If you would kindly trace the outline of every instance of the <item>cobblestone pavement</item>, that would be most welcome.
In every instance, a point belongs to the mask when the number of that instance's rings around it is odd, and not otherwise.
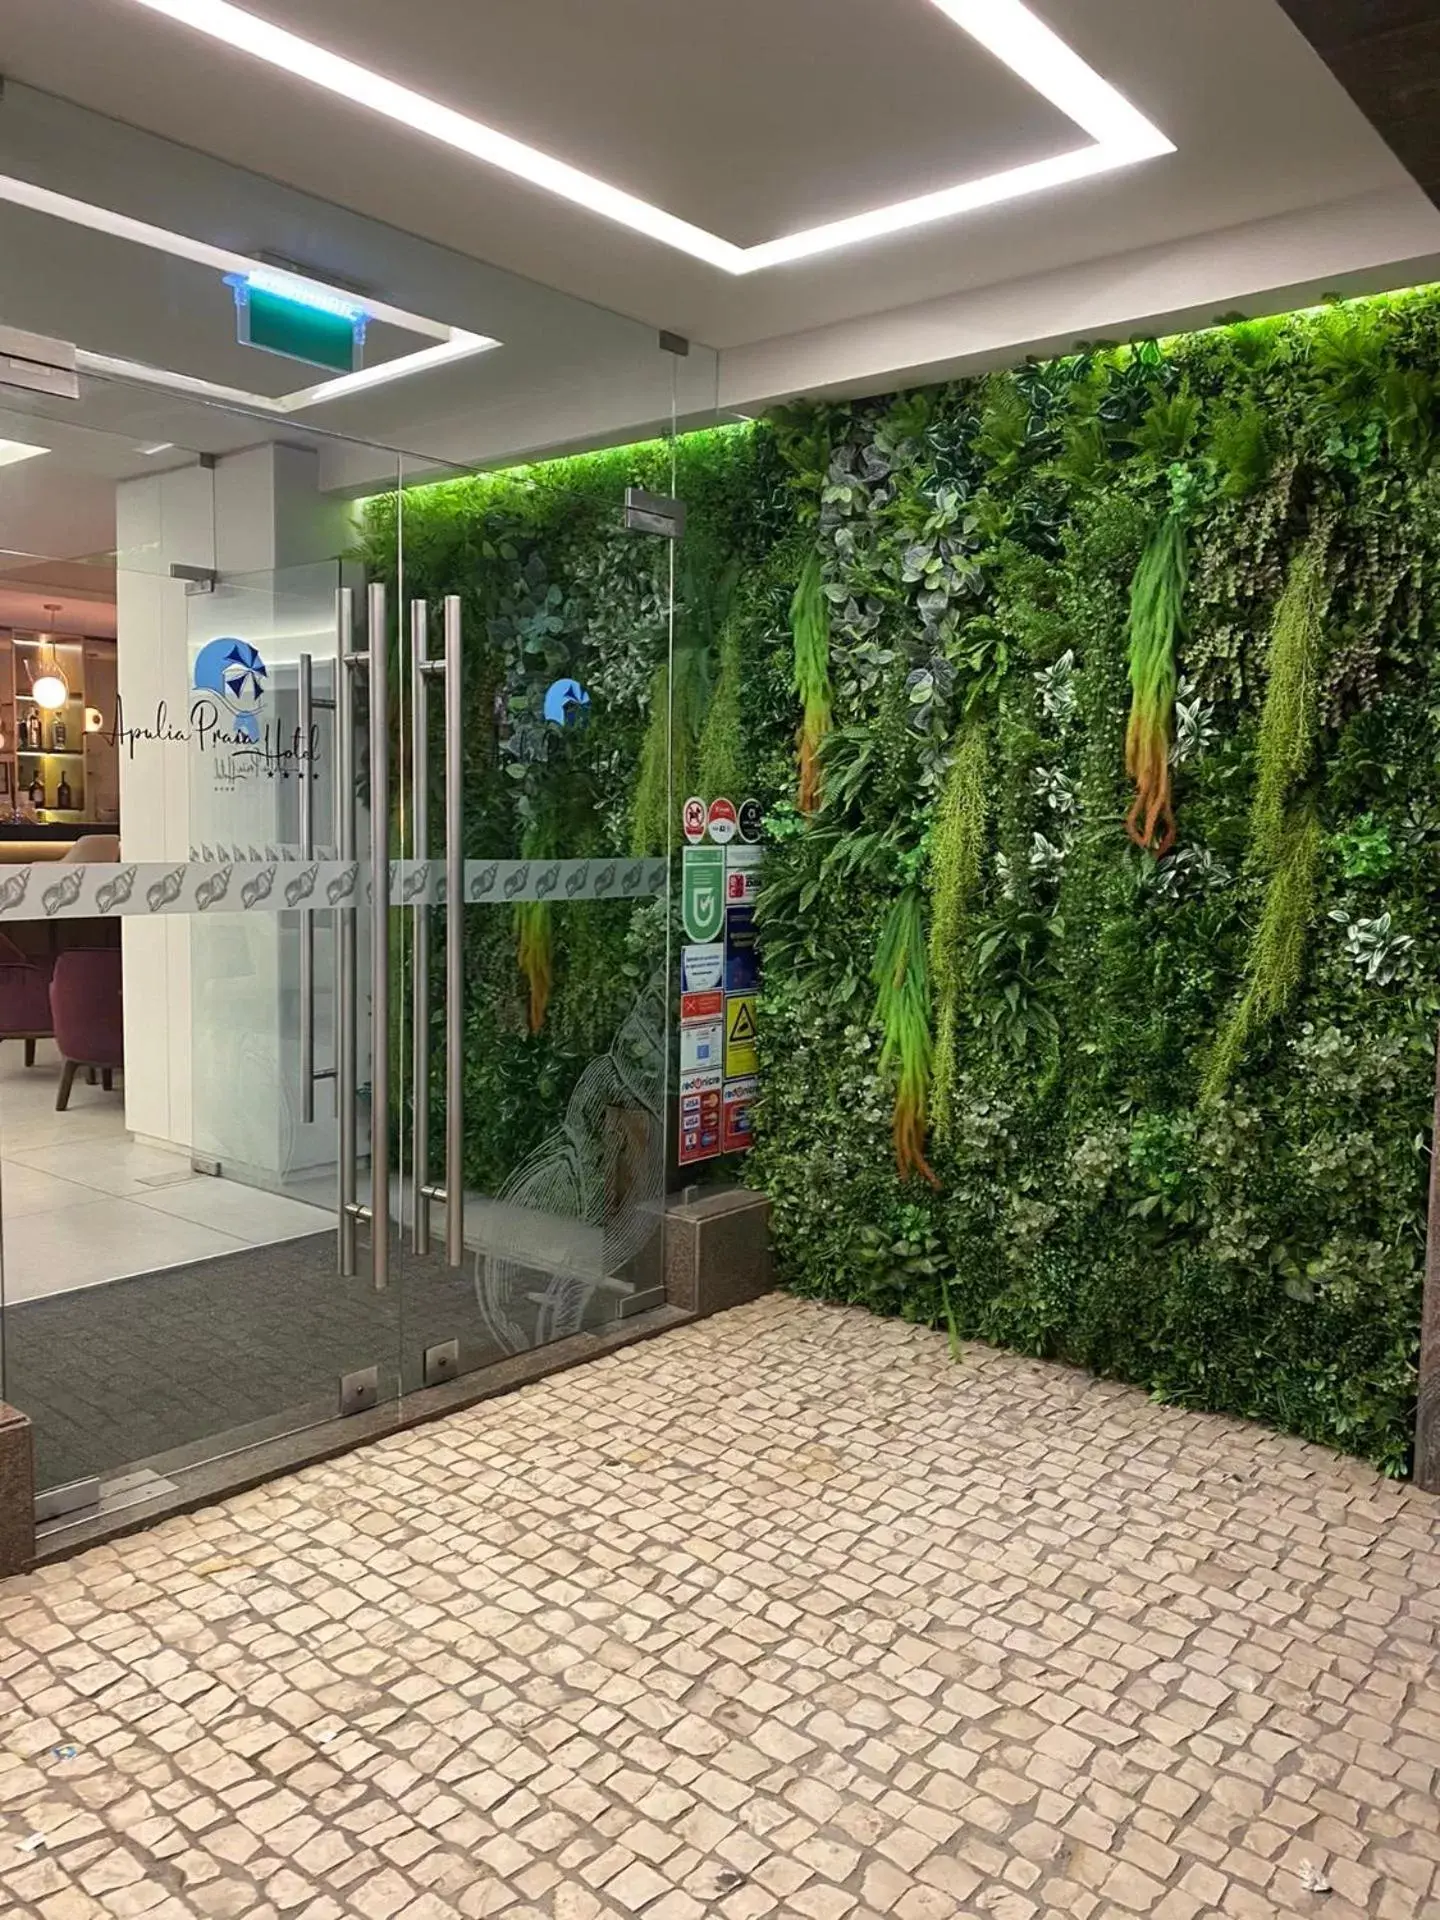
[[[1228,1421],[1154,1407],[1136,1392],[978,1348],[956,1365],[936,1334],[779,1297],[648,1344],[0,1588],[0,1911],[46,1916],[251,1916],[676,1920],[1097,1916],[1440,1916],[1440,1505],[1315,1449]]]

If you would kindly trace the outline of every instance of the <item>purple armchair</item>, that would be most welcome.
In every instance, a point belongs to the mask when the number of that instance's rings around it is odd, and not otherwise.
[[[64,1064],[56,1104],[58,1110],[66,1110],[75,1074],[81,1066],[102,1071],[104,1088],[111,1088],[113,1070],[124,1065],[121,952],[116,948],[88,950],[78,949],[60,954],[55,960],[50,996],[54,1036]]]
[[[52,1036],[51,983],[58,953],[71,946],[115,947],[117,966],[120,929],[115,922],[78,920],[41,923],[21,922],[13,925],[13,936],[0,932],[0,1041],[19,1038],[25,1042],[25,1065],[35,1066],[37,1040]],[[63,853],[58,864],[119,862],[120,839],[114,834],[84,834]]]
[[[54,955],[28,956],[6,936],[0,933],[0,1040],[21,1039],[25,1042],[25,1062],[28,1067],[35,1065],[36,1041],[52,1033],[50,995]]]

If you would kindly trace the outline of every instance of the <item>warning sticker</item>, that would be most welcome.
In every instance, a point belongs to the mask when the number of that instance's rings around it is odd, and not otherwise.
[[[712,1022],[723,1015],[724,995],[717,989],[710,991],[683,993],[681,999],[681,1021],[687,1023],[702,1021]]]
[[[706,1070],[720,1070],[723,1063],[725,1025],[722,1020],[717,1019],[711,1022],[683,1025],[680,1030],[680,1073],[684,1074]]]
[[[760,885],[763,850],[755,846],[733,845],[726,848],[725,892],[727,905],[752,903],[758,895]]]
[[[758,1070],[756,1011],[756,996],[752,994],[731,995],[726,999],[724,1029],[724,1066],[726,1080],[754,1075]]]
[[[758,1094],[758,1080],[753,1075],[726,1083],[723,1091],[722,1150],[727,1153],[747,1151],[753,1144],[753,1125],[752,1110]]]
[[[683,946],[681,952],[681,993],[694,993],[711,991],[724,985],[725,946],[723,941]]]

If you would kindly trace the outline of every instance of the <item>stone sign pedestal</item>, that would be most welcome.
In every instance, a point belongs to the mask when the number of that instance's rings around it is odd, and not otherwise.
[[[774,1289],[770,1237],[770,1203],[764,1195],[743,1191],[726,1191],[666,1208],[666,1302],[701,1318],[750,1301]]]
[[[35,1488],[31,1423],[27,1416],[0,1401],[0,1577],[24,1572],[33,1565],[35,1550]]]

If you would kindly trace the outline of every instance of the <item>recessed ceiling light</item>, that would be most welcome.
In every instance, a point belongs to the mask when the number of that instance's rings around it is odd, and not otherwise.
[[[138,447],[136,450],[141,456],[152,457],[168,451],[173,450],[175,443],[165,442]]]
[[[222,0],[133,0],[139,4],[486,163],[496,166],[545,191],[734,275],[776,266],[1046,190],[1175,151],[1171,142],[1019,0],[931,0],[951,20],[1086,132],[1094,143],[1042,162],[1015,168],[746,248],[726,240],[401,84]]]
[[[0,439],[0,467],[10,466],[49,453],[50,449],[40,446],[7,439]]]
[[[132,380],[273,415],[289,415],[360,390],[401,380],[438,365],[469,357],[500,346],[499,340],[435,321],[379,301],[365,300],[362,307],[370,317],[437,343],[350,375],[343,375],[283,396],[258,394],[117,357],[76,349],[76,365],[81,371]],[[262,262],[10,176],[0,175],[0,200],[230,275],[282,285],[288,297],[357,307],[355,295],[296,274],[282,274]]]

